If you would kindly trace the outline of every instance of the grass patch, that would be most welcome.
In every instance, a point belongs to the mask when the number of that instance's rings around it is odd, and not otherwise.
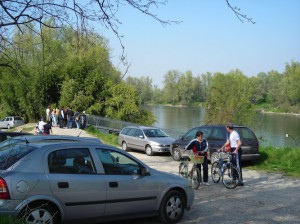
[[[116,146],[116,147],[119,146],[118,143],[118,136],[114,134],[111,134],[103,133],[97,130],[94,126],[90,126],[85,129],[86,132],[100,139],[101,139],[102,142],[106,144]]]
[[[277,148],[269,146],[265,147],[260,147],[260,149],[261,159],[258,161],[246,163],[247,167],[254,169],[275,172],[280,172],[284,173],[289,176],[298,177],[300,177],[300,149],[294,148],[287,148],[289,147],[281,148]]]
[[[25,224],[25,221],[17,219],[17,218],[10,216],[4,216],[0,215],[0,223],[3,224]]]

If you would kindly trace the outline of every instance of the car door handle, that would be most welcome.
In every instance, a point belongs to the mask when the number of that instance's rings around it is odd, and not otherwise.
[[[115,188],[118,187],[118,182],[109,182],[109,187]]]
[[[69,186],[68,182],[58,182],[58,188],[69,188]]]

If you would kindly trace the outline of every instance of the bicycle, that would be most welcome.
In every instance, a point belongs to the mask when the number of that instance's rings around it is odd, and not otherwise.
[[[202,178],[201,171],[197,166],[197,164],[202,164],[204,159],[204,156],[192,155],[188,155],[190,156],[183,156],[181,159],[182,162],[180,163],[179,168],[179,174],[184,177],[188,179],[189,178],[191,178],[191,182],[193,190],[194,189],[198,189],[200,185],[202,182]],[[188,168],[191,161],[193,163],[192,170],[191,168],[190,172]]]
[[[233,153],[225,153],[218,151],[217,153],[217,157],[214,157],[212,161],[215,161],[212,163],[211,170],[211,176],[214,183],[218,183],[222,176],[222,182],[225,187],[229,189],[234,189],[238,185],[240,177],[240,172],[238,168],[231,162]],[[223,159],[224,156],[222,155],[227,155]]]

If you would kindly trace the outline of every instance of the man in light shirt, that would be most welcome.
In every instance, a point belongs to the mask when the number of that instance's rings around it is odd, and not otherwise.
[[[222,148],[224,148],[230,146],[230,152],[234,154],[232,160],[233,164],[239,169],[240,173],[240,178],[238,186],[243,186],[242,168],[241,163],[242,150],[241,147],[242,143],[240,139],[240,137],[237,131],[234,130],[233,125],[232,123],[227,123],[226,126],[226,130],[228,131],[229,135],[229,137],[226,142]]]

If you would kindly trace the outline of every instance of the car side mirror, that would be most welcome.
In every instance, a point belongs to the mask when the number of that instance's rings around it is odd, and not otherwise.
[[[139,135],[138,137],[143,139],[145,137],[143,135]]]
[[[146,167],[142,166],[141,169],[141,175],[144,176],[150,176],[150,173]]]

